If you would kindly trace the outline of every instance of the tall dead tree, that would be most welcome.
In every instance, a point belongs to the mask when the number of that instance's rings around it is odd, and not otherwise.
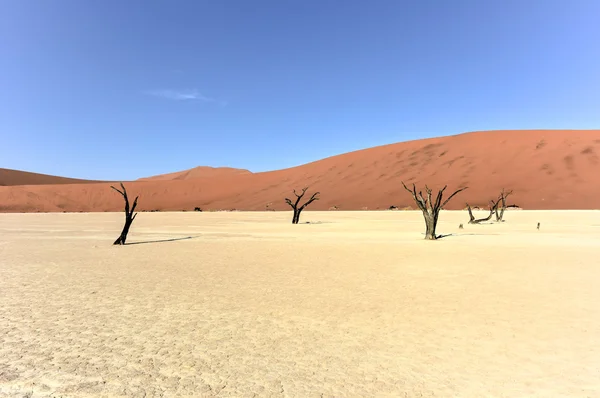
[[[507,207],[506,200],[509,195],[514,191],[505,192],[503,188],[502,191],[499,197],[496,209],[495,211],[496,217],[496,221],[499,222],[504,222],[503,218],[504,212],[505,211]]]
[[[440,210],[457,194],[468,188],[466,187],[457,190],[449,196],[446,200],[442,202],[443,198],[443,193],[447,187],[446,185],[439,191],[434,202],[432,199],[432,190],[426,186],[425,187],[427,197],[423,197],[421,190],[417,193],[415,185],[414,183],[411,191],[402,181],[404,187],[412,196],[417,205],[422,212],[426,223],[426,227],[425,240],[436,240],[441,237],[436,235],[436,229]]]
[[[475,219],[474,215],[472,214],[472,210],[469,204],[467,203],[466,205],[468,210],[469,216],[470,217],[469,224],[477,224],[490,220],[494,214],[494,212],[497,212],[497,208],[499,203],[500,203],[500,200],[499,200],[495,202],[493,200],[489,202],[491,203],[490,207],[490,212],[488,216],[488,217],[483,218],[479,219]]]
[[[110,187],[119,193],[123,196],[125,202],[125,206],[124,210],[125,214],[125,223],[121,234],[113,244],[114,245],[124,245],[126,241],[128,233],[132,223],[137,215],[137,212],[135,215],[134,213],[137,203],[139,196],[136,197],[131,208],[129,202],[127,192],[122,182],[120,184],[122,191],[112,186]]]
[[[311,203],[316,200],[320,200],[318,196],[321,192],[315,192],[310,198],[310,199],[301,206],[298,205],[300,201],[307,191],[308,187],[302,188],[302,193],[298,194],[295,189],[293,192],[296,197],[296,199],[293,203],[289,198],[285,198],[286,203],[292,207],[293,211],[293,215],[292,224],[298,224],[301,212]]]

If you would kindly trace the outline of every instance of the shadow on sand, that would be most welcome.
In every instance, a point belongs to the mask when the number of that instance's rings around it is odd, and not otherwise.
[[[450,237],[470,236],[479,236],[496,235],[500,235],[496,233],[489,234],[475,233],[450,233],[448,234],[441,234],[436,236],[438,240],[443,238]]]
[[[198,236],[193,237],[191,236],[187,236],[189,237],[176,238],[157,240],[148,241],[132,242],[124,244],[126,245],[134,245],[143,244],[158,243],[169,242],[185,240],[197,238]]]

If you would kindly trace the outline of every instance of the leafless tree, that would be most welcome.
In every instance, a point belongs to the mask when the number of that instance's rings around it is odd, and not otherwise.
[[[139,196],[136,197],[131,208],[129,202],[127,192],[122,182],[120,184],[122,191],[112,186],[110,187],[119,193],[123,196],[125,202],[125,206],[124,210],[125,214],[125,223],[121,234],[113,244],[114,245],[124,245],[126,241],[129,230],[132,223],[136,217],[138,213],[134,214],[137,203]]]
[[[491,219],[495,211],[497,211],[497,208],[500,202],[500,200],[499,200],[495,202],[492,199],[490,202],[490,212],[488,216],[488,217],[477,219],[473,216],[471,206],[467,203],[466,205],[468,210],[469,216],[470,217],[469,224],[479,224],[479,223],[487,221]]]
[[[507,197],[513,193],[513,190],[506,192],[503,188],[502,191],[500,195],[498,200],[497,205],[495,212],[496,216],[496,221],[499,222],[504,222],[503,218],[504,212],[507,207],[506,201]]]
[[[302,188],[302,193],[298,194],[295,189],[293,192],[297,199],[293,202],[289,198],[285,198],[286,203],[291,206],[294,212],[292,222],[294,224],[298,224],[301,212],[311,203],[316,200],[320,200],[318,196],[321,192],[316,192],[312,195],[308,201],[303,204],[304,205],[299,206],[300,201],[307,191],[308,187]]]
[[[425,240],[435,240],[441,237],[435,234],[440,210],[457,194],[468,188],[466,187],[460,188],[450,195],[446,200],[442,202],[443,198],[443,193],[447,187],[446,185],[439,191],[434,202],[432,199],[432,190],[425,185],[426,197],[423,197],[421,190],[417,193],[415,185],[414,183],[411,191],[402,181],[402,184],[406,190],[410,193],[417,205],[422,212],[426,223],[426,227]]]

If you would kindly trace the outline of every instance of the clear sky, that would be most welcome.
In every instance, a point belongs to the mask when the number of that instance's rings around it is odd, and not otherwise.
[[[600,129],[600,0],[581,0],[372,0],[252,0],[178,1],[112,0],[92,1],[70,0],[5,0],[0,3],[0,167],[92,179],[130,179],[203,165],[241,167],[255,172],[289,167],[369,146],[475,130],[549,128]]]

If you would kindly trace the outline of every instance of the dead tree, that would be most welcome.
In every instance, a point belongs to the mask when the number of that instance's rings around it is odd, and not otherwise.
[[[506,200],[509,195],[514,191],[505,192],[504,188],[500,195],[498,200],[497,205],[495,212],[496,216],[496,221],[499,222],[504,222],[503,218],[504,212],[505,211],[507,207]],[[501,206],[499,205],[501,202]]]
[[[125,206],[124,210],[125,214],[125,223],[121,234],[113,244],[114,245],[123,245],[125,244],[130,227],[137,215],[137,212],[135,215],[134,213],[137,203],[139,196],[136,197],[131,208],[129,202],[127,193],[124,186],[121,182],[120,184],[122,191],[118,189],[113,186],[111,188],[120,193],[123,197],[125,202]]]
[[[494,214],[495,210],[497,213],[497,209],[499,202],[500,204],[500,200],[499,200],[495,202],[493,200],[489,202],[491,203],[490,207],[490,212],[488,216],[488,217],[477,219],[473,216],[471,207],[468,203],[466,204],[468,211],[470,219],[468,223],[471,224],[477,224],[490,220]]]
[[[318,196],[321,192],[315,192],[310,198],[310,199],[301,206],[298,205],[300,201],[305,194],[308,187],[304,187],[301,194],[296,193],[296,189],[293,192],[297,199],[293,203],[289,198],[285,198],[286,203],[292,207],[293,211],[293,215],[292,224],[298,224],[301,212],[311,203],[316,200],[320,200]]]
[[[435,234],[440,210],[457,194],[468,188],[466,187],[457,190],[453,193],[442,203],[443,193],[448,186],[444,186],[438,193],[434,203],[432,199],[432,190],[425,186],[426,193],[426,197],[423,197],[421,190],[417,193],[414,183],[411,191],[402,181],[404,187],[412,196],[417,205],[422,212],[426,223],[426,227],[425,240],[435,240],[441,237]]]

